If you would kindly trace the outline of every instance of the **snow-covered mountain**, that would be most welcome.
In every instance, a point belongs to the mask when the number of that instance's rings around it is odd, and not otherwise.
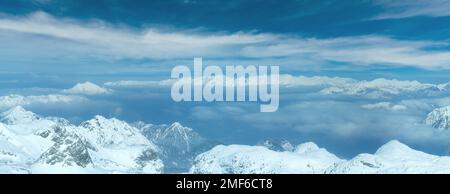
[[[428,114],[426,120],[425,118],[425,123],[434,127],[435,128],[442,130],[449,130],[450,128],[450,106],[448,106],[446,107],[438,108],[434,110]]]
[[[0,168],[0,173],[117,173],[163,173],[163,162],[159,159],[157,146],[142,135],[137,128],[132,127],[124,122],[116,119],[108,119],[98,116],[77,126],[71,124],[67,120],[59,118],[45,118],[28,111],[19,106],[5,112],[0,115]]]
[[[18,106],[0,114],[0,122],[10,125],[23,124],[31,123],[38,120],[40,119],[33,113],[29,111],[27,111],[20,106]]]
[[[236,145],[218,145],[202,137],[193,130],[178,123],[174,123],[170,125],[153,125],[140,122],[132,125],[114,118],[108,119],[101,116],[97,116],[78,125],[73,125],[67,119],[51,117],[43,117],[26,110],[19,106],[0,114],[0,173],[160,173],[165,172],[218,173],[450,173],[450,157],[444,156],[436,156],[415,150],[397,141],[391,141],[381,147],[373,154],[360,154],[349,160],[342,159],[313,143],[309,142],[294,146],[287,141],[269,140],[262,142],[259,146]],[[434,110],[429,116],[428,122],[438,128],[447,129],[448,123],[448,107]]]
[[[211,150],[201,154],[197,157],[191,170],[192,173],[230,173],[245,174],[249,173],[253,174],[268,173],[323,173],[329,166],[342,161],[342,160],[324,149],[319,147],[313,143],[300,144],[293,152],[286,151],[280,152],[274,151],[262,146],[231,145],[227,146],[221,145],[215,147]]]
[[[199,154],[208,150],[218,144],[213,141],[211,141],[202,137],[192,129],[181,125],[180,123],[176,122],[170,125],[159,125],[147,124],[143,122],[138,122],[133,125],[141,130],[143,135],[156,144],[160,149],[161,153],[161,157],[164,162],[166,172],[187,172],[192,165],[194,158]]]
[[[90,82],[85,82],[83,83],[79,83],[72,87],[72,88],[61,91],[64,93],[73,94],[90,95],[94,95],[109,94],[113,91],[110,89],[102,87]]]
[[[366,97],[374,99],[383,98],[388,98],[398,96],[410,97],[425,96],[433,96],[441,94],[449,91],[449,84],[439,84],[437,85],[433,84],[421,83],[417,81],[407,81],[392,79],[393,80],[388,79],[380,78],[375,80],[367,81],[351,81],[337,84],[327,87],[320,91],[321,94],[328,95],[337,94],[349,96],[355,96]]]
[[[298,145],[293,152],[285,151],[274,151],[262,146],[229,145],[229,146],[220,145],[207,152],[201,154],[197,157],[191,170],[192,173],[299,173],[402,173],[450,173],[450,157],[444,156],[436,156],[415,150],[403,144],[398,141],[394,140],[380,147],[375,154],[361,154],[349,160],[340,159],[333,154],[311,142]]]
[[[326,171],[326,173],[450,173],[450,157],[444,156],[436,156],[415,150],[395,140],[393,140],[380,147],[375,154],[361,154],[350,160],[335,164]]]

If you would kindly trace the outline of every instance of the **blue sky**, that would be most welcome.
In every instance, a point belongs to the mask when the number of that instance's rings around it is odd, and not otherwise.
[[[363,96],[325,96],[320,94],[321,89],[325,89],[330,85],[320,85],[282,88],[280,110],[272,114],[260,114],[253,112],[258,106],[254,104],[212,103],[175,103],[171,101],[167,87],[148,86],[148,81],[168,80],[172,66],[183,64],[191,64],[194,57],[203,57],[206,64],[229,65],[280,65],[280,73],[295,76],[343,77],[358,80],[371,80],[379,78],[405,80],[416,80],[422,83],[436,84],[449,82],[450,56],[450,0],[409,1],[369,0],[350,0],[346,1],[328,0],[297,0],[275,1],[266,0],[224,1],[177,0],[171,1],[89,0],[0,0],[0,94],[4,96],[15,94],[24,97],[25,106],[41,114],[67,117],[78,122],[97,114],[117,117],[131,122],[139,120],[156,123],[166,123],[178,121],[199,131],[206,136],[228,143],[252,144],[264,138],[286,138],[296,142],[313,140],[345,156],[374,149],[386,141],[395,138],[435,153],[446,153],[448,143],[445,139],[446,134],[433,135],[432,129],[411,124],[421,122],[432,108],[447,105],[446,93],[430,97],[400,95],[379,99]],[[28,96],[65,95],[63,90],[85,81],[90,81],[102,87],[110,87],[114,92],[108,95],[80,95],[72,104],[44,103]],[[367,110],[365,105],[386,102],[412,107],[405,110]],[[129,81],[143,81],[145,86],[117,86],[110,83]],[[406,87],[415,87],[415,83],[408,83]]]
[[[303,0],[287,0],[282,2],[258,0],[242,1],[233,0],[224,2],[219,0],[204,1],[186,0],[162,1],[131,1],[111,0],[89,1],[53,0],[17,1],[3,0],[0,9],[4,14],[23,15],[38,11],[44,11],[56,17],[68,17],[86,21],[93,19],[100,19],[114,24],[131,26],[137,28],[152,26],[167,28],[180,28],[184,29],[203,28],[212,31],[223,31],[227,32],[250,31],[299,34],[307,36],[322,37],[329,37],[374,34],[387,34],[409,39],[427,38],[432,39],[447,39],[448,33],[448,18],[438,16],[447,16],[447,4],[443,5],[442,1],[436,0],[429,2],[421,1],[417,3],[413,2],[353,0],[343,2],[330,0],[325,1]],[[428,6],[432,10],[426,12]],[[424,11],[416,10],[421,7]]]
[[[438,0],[429,1],[425,3],[402,1],[285,1],[281,3],[277,1],[123,1],[57,1],[53,0],[19,1],[2,0],[0,4],[0,12],[4,22],[13,22],[16,26],[9,23],[4,24],[2,32],[2,62],[15,67],[2,67],[1,71],[29,71],[47,73],[83,73],[103,72],[106,65],[111,71],[125,73],[125,69],[135,68],[139,73],[150,66],[165,72],[175,63],[186,63],[194,56],[202,56],[217,63],[225,63],[224,59],[235,62],[283,64],[285,72],[301,74],[322,74],[368,77],[378,77],[382,74],[392,77],[411,78],[427,81],[436,82],[447,73],[449,22],[448,4]],[[159,41],[150,46],[144,42],[128,49],[124,44],[133,44],[132,40],[152,36],[149,31],[161,36]],[[200,42],[196,46],[187,41],[201,41],[205,35],[211,36],[211,45]],[[365,56],[374,50],[385,51],[377,58]],[[174,34],[181,42],[167,42],[171,37],[167,34]],[[322,53],[314,51],[305,54],[305,49],[322,49]],[[344,53],[339,56],[332,56],[332,52],[337,50]],[[223,43],[229,39],[235,39],[230,44]],[[91,36],[79,36],[86,33],[95,33]],[[15,30],[21,33],[12,34],[9,30]],[[55,32],[54,28],[60,28],[60,33]],[[436,68],[441,75],[436,77]],[[31,27],[27,22],[36,25]],[[45,51],[39,48],[45,46]]]

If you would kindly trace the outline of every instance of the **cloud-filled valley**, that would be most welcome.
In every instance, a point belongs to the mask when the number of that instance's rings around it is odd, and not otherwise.
[[[164,123],[179,122],[188,123],[206,137],[225,143],[234,143],[253,144],[264,139],[272,138],[287,139],[294,142],[315,141],[319,143],[326,142],[327,146],[343,144],[344,148],[332,150],[339,155],[348,157],[363,151],[373,149],[381,143],[393,139],[398,139],[406,143],[428,148],[430,153],[443,154],[447,152],[449,134],[446,130],[438,131],[425,122],[428,113],[437,108],[450,105],[448,83],[431,84],[415,81],[382,79],[368,80],[358,80],[350,78],[318,76],[294,76],[286,74],[280,76],[281,95],[280,108],[275,114],[259,113],[257,103],[208,103],[179,105],[169,99],[171,80],[130,80],[108,81],[96,84],[89,82],[75,84],[74,87],[48,90],[48,93],[36,96],[18,94],[1,96],[2,102],[0,107],[3,111],[16,106],[23,106],[44,115],[65,117],[77,123],[96,115],[121,118],[131,123],[140,120],[151,123]],[[350,138],[356,143],[365,141],[372,142],[365,147],[350,149],[345,147],[352,145],[346,140]],[[279,135],[272,137],[276,131],[284,131]],[[73,93],[66,92],[75,88],[79,92]],[[229,129],[230,123],[234,123],[233,130]],[[59,111],[56,115],[50,112]]]

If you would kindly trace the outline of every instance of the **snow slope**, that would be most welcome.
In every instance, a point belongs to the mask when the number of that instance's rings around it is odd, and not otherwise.
[[[395,140],[393,140],[380,147],[374,154],[361,154],[349,160],[344,160],[339,158],[322,148],[311,142],[298,145],[293,152],[285,151],[274,151],[262,146],[229,145],[229,146],[220,145],[207,152],[200,154],[195,161],[190,173],[235,173],[240,174],[253,173],[257,174],[274,173],[330,173],[334,174],[359,173],[450,173],[450,157],[444,156],[436,156],[415,150]]]
[[[0,115],[0,168],[0,173],[60,173],[64,172],[87,173],[163,173],[163,162],[159,159],[157,147],[140,133],[139,130],[122,121],[113,118],[108,119],[98,116],[77,126],[71,124],[67,120],[60,118],[45,118],[25,110],[21,107],[16,107],[5,112]]]
[[[425,123],[434,127],[435,128],[442,130],[446,130],[450,129],[450,106],[445,107],[439,108],[438,108],[434,110],[428,114],[425,120]]]
[[[328,169],[325,173],[450,173],[450,157],[444,156],[436,156],[415,150],[395,140],[392,140],[381,147],[373,154],[361,154],[350,160],[336,164]]]
[[[229,145],[229,146],[220,145],[207,152],[201,154],[197,157],[191,170],[192,173],[220,173],[245,174],[249,173],[253,174],[270,173],[322,173],[330,166],[341,161],[341,159],[312,143],[298,145],[296,152],[287,152],[289,151],[280,152],[274,151],[262,146]]]

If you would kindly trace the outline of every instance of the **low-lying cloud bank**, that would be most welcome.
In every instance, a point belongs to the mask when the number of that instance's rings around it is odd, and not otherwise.
[[[256,106],[250,103],[214,103],[203,102],[194,105],[186,103],[175,103],[170,98],[170,86],[176,80],[132,80],[112,81],[97,85],[88,82],[75,85],[76,94],[65,94],[66,90],[51,90],[49,94],[32,96],[20,95],[1,96],[2,102],[0,108],[5,109],[19,105],[24,106],[45,115],[57,114],[66,117],[75,122],[80,122],[96,114],[119,117],[130,121],[150,119],[165,122],[181,121],[204,124],[196,127],[208,131],[210,126],[215,126],[216,130],[223,133],[242,131],[250,133],[257,133],[261,136],[273,134],[286,134],[290,138],[300,140],[325,140],[337,144],[350,138],[356,141],[372,141],[371,145],[392,139],[398,139],[409,144],[413,143],[430,148],[437,153],[445,153],[444,147],[450,144],[448,131],[437,131],[425,123],[426,115],[436,108],[450,105],[450,98],[447,97],[450,91],[449,83],[437,84],[424,83],[412,80],[400,80],[379,78],[374,80],[358,80],[350,78],[338,77],[315,76],[311,77],[282,74],[280,78],[280,107],[278,111],[272,114],[262,114],[257,111]],[[350,151],[340,150],[335,153],[355,154],[355,150]],[[254,142],[257,137],[250,137],[249,142]],[[230,123],[238,126],[230,130]]]
[[[11,108],[17,106],[37,105],[48,106],[53,105],[72,104],[76,104],[80,102],[87,101],[87,99],[86,98],[74,95],[64,95],[50,94],[48,95],[28,96],[16,95],[0,96],[0,109],[6,109]]]
[[[294,173],[299,174],[360,174],[367,173],[371,174],[400,173],[450,173],[450,157],[446,156],[436,156],[415,150],[396,140],[393,140],[383,145],[373,154],[360,154],[349,160],[341,159],[324,149],[311,142],[298,145],[294,151],[285,151],[283,152],[270,150],[264,147],[239,145],[217,146],[209,151],[199,155],[195,160],[194,165],[191,169],[191,173],[262,174]]]
[[[320,94],[327,95],[340,95],[362,97],[375,99],[382,98],[389,98],[399,96],[414,98],[426,96],[438,96],[450,91],[450,83],[435,84],[423,83],[413,80],[403,80],[379,78],[372,80],[358,80],[350,78],[338,77],[316,76],[309,77],[305,76],[295,76],[288,74],[281,74],[279,77],[279,83],[281,87],[290,88],[295,92],[295,88],[303,87],[316,88],[320,89]],[[112,81],[104,83],[105,86],[113,88],[146,88],[169,87],[178,80],[174,79],[168,79],[164,80],[126,80]],[[204,82],[208,82],[216,80],[226,80],[225,77],[218,77],[221,79],[204,80]],[[246,82],[245,85],[253,84],[255,83]]]

